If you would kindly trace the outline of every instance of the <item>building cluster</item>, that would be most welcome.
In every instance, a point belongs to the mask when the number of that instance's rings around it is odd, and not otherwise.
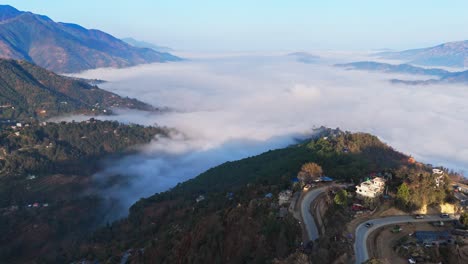
[[[435,175],[435,186],[438,187],[442,184],[443,184],[444,175],[444,171],[439,169],[434,169],[432,170],[434,177]]]
[[[386,180],[382,177],[376,177],[372,179],[369,179],[356,186],[356,191],[357,197],[362,199],[369,198],[375,198],[380,196],[384,194]]]

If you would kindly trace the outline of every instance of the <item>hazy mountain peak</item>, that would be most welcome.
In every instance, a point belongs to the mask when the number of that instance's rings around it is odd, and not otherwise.
[[[170,54],[149,49],[134,47],[104,32],[97,30],[90,30],[76,24],[55,22],[49,17],[28,12],[21,12],[10,6],[1,6],[0,11],[0,53],[1,58],[26,60],[53,71],[60,72],[76,72],[103,67],[127,67],[147,63],[171,61],[181,60]]]
[[[462,67],[468,67],[468,39],[463,41],[450,42],[427,48],[415,49],[407,50],[399,52],[388,52],[378,53],[379,57],[387,59],[394,59],[407,61],[409,63],[430,66]]]
[[[0,21],[8,20],[21,14],[22,12],[9,5],[0,5]]]

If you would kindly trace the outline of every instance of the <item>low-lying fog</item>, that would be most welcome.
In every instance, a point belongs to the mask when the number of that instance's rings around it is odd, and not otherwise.
[[[114,163],[96,176],[97,180],[112,174],[119,173],[131,176],[131,183],[108,190],[107,195],[120,199],[126,208],[140,198],[165,190],[184,180],[194,177],[209,168],[229,160],[234,160],[258,154],[269,149],[284,147],[294,142],[295,138],[309,134],[314,126],[339,127],[344,130],[370,132],[402,152],[412,155],[418,160],[459,170],[468,168],[468,141],[466,136],[468,129],[468,86],[446,85],[415,86],[393,85],[387,81],[392,78],[415,79],[420,77],[344,70],[329,65],[362,59],[362,55],[358,58],[346,53],[323,53],[318,63],[307,64],[296,61],[294,57],[275,54],[264,55],[192,56],[191,60],[183,62],[147,65],[124,69],[101,69],[82,73],[79,77],[103,79],[110,82],[100,85],[105,89],[123,96],[133,97],[156,106],[165,106],[177,110],[166,114],[151,114],[134,111],[118,112],[117,120],[149,125],[154,124],[176,128],[184,134],[161,140],[143,148],[141,154],[125,158]]]

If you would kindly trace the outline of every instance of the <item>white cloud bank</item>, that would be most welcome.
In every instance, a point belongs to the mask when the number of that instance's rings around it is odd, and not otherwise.
[[[295,61],[290,57],[273,55],[263,56],[257,55],[198,57],[190,62],[145,65],[127,69],[101,69],[82,73],[80,77],[109,80],[101,88],[126,96],[134,97],[157,106],[167,106],[181,111],[164,114],[150,114],[138,112],[123,112],[116,118],[122,121],[146,124],[157,124],[176,128],[184,133],[171,140],[163,140],[146,147],[142,154],[126,158],[116,163],[100,174],[123,172],[134,179],[127,187],[117,187],[109,192],[112,196],[121,197],[127,206],[142,197],[170,188],[178,182],[191,178],[209,168],[225,161],[243,158],[273,148],[283,147],[293,142],[293,138],[310,132],[313,126],[339,127],[345,130],[369,132],[376,135],[397,149],[424,162],[460,169],[468,169],[468,86],[451,85],[411,86],[389,84],[387,80],[403,76],[345,70],[328,66],[333,63],[354,61],[344,52],[323,59],[321,64],[303,64]],[[415,76],[404,76],[407,80]]]

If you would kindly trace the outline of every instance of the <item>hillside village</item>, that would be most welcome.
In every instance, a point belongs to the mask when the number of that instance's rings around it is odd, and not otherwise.
[[[125,220],[96,232],[92,242],[84,243],[82,252],[75,256],[73,260],[91,260],[77,256],[90,255],[95,259],[112,259],[119,261],[116,255],[124,256],[129,262],[144,263],[151,259],[162,263],[183,262],[190,258],[211,261],[219,259],[226,263],[235,263],[243,259],[258,261],[270,260],[276,263],[303,263],[314,262],[319,259],[325,263],[352,263],[359,257],[353,249],[359,238],[359,232],[373,230],[373,220],[391,216],[406,219],[400,224],[391,224],[370,234],[388,251],[381,252],[374,247],[368,248],[371,259],[391,259],[399,262],[448,259],[442,254],[436,255],[434,250],[454,250],[454,241],[465,250],[464,242],[463,219],[457,220],[466,209],[454,198],[460,187],[452,184],[453,174],[445,169],[419,163],[412,158],[397,152],[367,134],[351,133],[325,129],[326,133],[298,145],[235,162],[226,163],[168,191],[143,200],[132,206],[130,216]],[[106,240],[112,236],[115,242],[126,245],[124,254],[113,244]],[[209,251],[214,245],[225,247],[227,251]],[[369,161],[364,170],[359,169],[359,161]],[[398,241],[411,230],[411,240]],[[452,243],[445,243],[441,238],[448,233]],[[423,200],[429,204],[412,203],[414,199]],[[440,247],[427,247],[428,243],[437,243]],[[129,232],[135,226],[139,226],[137,233]],[[165,214],[172,210],[176,210],[177,214]],[[223,175],[221,183],[217,175]],[[407,190],[407,198],[402,190]]]

